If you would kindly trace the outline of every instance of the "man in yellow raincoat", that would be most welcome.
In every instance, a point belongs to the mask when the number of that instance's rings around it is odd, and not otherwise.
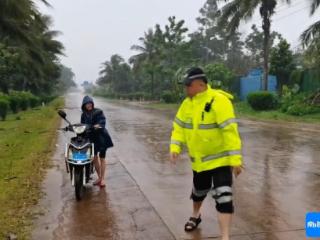
[[[185,76],[184,83],[188,97],[184,100],[179,109],[173,124],[173,129],[171,138],[170,151],[171,161],[175,163],[182,150],[183,145],[187,146],[192,166],[193,174],[193,187],[191,197],[193,201],[193,214],[185,225],[185,231],[191,231],[197,228],[201,221],[200,209],[203,201],[206,197],[208,193],[212,193],[212,195],[215,200],[222,237],[223,240],[229,240],[229,230],[234,209],[232,195],[232,191],[233,173],[237,176],[241,173],[242,167],[241,142],[231,100],[233,96],[221,90],[214,90],[208,85],[206,76],[201,68],[190,68]]]

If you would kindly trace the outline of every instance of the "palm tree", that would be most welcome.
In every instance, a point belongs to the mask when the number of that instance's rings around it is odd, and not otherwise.
[[[0,38],[8,37],[12,37],[27,38],[27,37],[23,29],[26,24],[31,20],[31,16],[33,15],[33,11],[31,3],[28,1],[18,1],[6,0],[2,0],[0,3]]]
[[[301,38],[303,45],[306,46],[311,45],[316,39],[320,39],[320,20],[313,24],[307,29],[302,33]],[[312,0],[311,6],[311,10],[310,15],[313,15],[319,6],[320,4],[320,0]]]
[[[102,63],[102,69],[99,74],[100,74],[100,76],[97,82],[99,86],[100,85],[108,87],[108,90],[113,92],[114,93],[126,93],[130,92],[132,84],[131,71],[130,65],[124,60],[124,58],[119,55],[116,54],[111,56],[110,60],[106,61],[107,62]]]
[[[58,32],[60,31],[51,30],[50,27],[52,25],[52,21],[50,17],[45,15],[38,14],[34,16],[35,21],[30,24],[29,35],[31,42],[27,42],[24,47],[27,52],[27,60],[29,63],[31,68],[35,74],[34,79],[30,78],[29,81],[40,80],[42,79],[44,84],[50,84],[50,83],[58,80],[57,76],[59,71],[58,60],[58,55],[63,55],[64,48],[61,42],[57,41],[55,38],[62,33]],[[36,81],[37,88],[40,89],[43,88]],[[39,83],[41,84],[41,80]]]
[[[33,20],[35,15],[39,13],[37,9],[33,0],[18,0],[20,1],[12,0],[0,0],[0,39],[7,38],[18,38],[26,41],[29,39],[27,30],[28,26]],[[49,6],[51,5],[45,0],[38,0]]]
[[[140,52],[139,54],[132,56],[129,60],[130,63],[134,65],[134,68],[144,65],[146,67],[147,71],[150,76],[151,80],[151,94],[153,97],[154,93],[154,89],[155,75],[157,68],[160,52],[159,46],[160,40],[159,42],[159,37],[162,36],[162,32],[159,25],[156,26],[156,30],[155,32],[151,29],[147,30],[149,31],[144,34],[144,37],[138,38],[141,43],[140,45],[133,45],[131,48],[132,50]]]
[[[269,58],[270,46],[270,39],[271,17],[274,15],[276,6],[279,1],[275,0],[225,0],[228,2],[222,9],[221,16],[219,20],[219,24],[226,27],[228,33],[233,34],[238,28],[242,20],[247,20],[251,19],[256,9],[260,8],[259,9],[260,14],[262,18],[262,28],[264,33],[263,46],[263,52],[264,62],[263,67],[264,71],[263,78],[263,89],[266,90],[268,89]],[[281,0],[284,2],[289,4],[291,0]]]
[[[0,41],[9,47],[13,48],[15,52],[20,56],[16,63],[19,70],[20,71],[13,75],[6,81],[11,81],[10,85],[15,89],[25,90],[26,89],[31,89],[35,91],[47,90],[54,85],[59,76],[58,55],[63,54],[63,45],[54,38],[60,33],[49,29],[52,22],[50,18],[41,14],[38,10],[35,4],[35,0],[0,0]],[[38,0],[49,6],[49,3],[45,0]]]
[[[102,69],[99,73],[101,78],[100,79],[99,84],[108,84],[113,88],[116,83],[115,82],[117,79],[115,77],[117,74],[117,72],[120,67],[124,62],[124,60],[122,56],[116,54],[111,56],[110,60],[103,63],[102,64]]]

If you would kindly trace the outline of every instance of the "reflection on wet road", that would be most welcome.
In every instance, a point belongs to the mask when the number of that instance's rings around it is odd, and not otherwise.
[[[64,149],[59,148],[54,159],[55,168],[49,172],[44,188],[47,195],[42,204],[49,204],[47,212],[37,223],[37,228],[34,233],[34,239],[40,236],[47,236],[41,239],[185,239],[211,239],[219,236],[218,226],[213,199],[207,198],[202,210],[203,222],[198,230],[191,234],[184,233],[183,226],[191,212],[191,202],[188,198],[190,194],[192,181],[189,161],[186,153],[175,167],[168,162],[168,149],[173,113],[146,109],[127,104],[109,103],[105,99],[96,98],[96,106],[103,109],[108,119],[108,127],[116,145],[108,154],[109,161],[106,191],[93,187],[89,187],[85,200],[79,203],[74,200],[74,194],[63,168],[61,153]],[[260,123],[249,121],[241,121],[240,130],[244,146],[245,172],[235,182],[235,198],[236,212],[233,223],[232,234],[234,240],[287,240],[298,240],[305,239],[304,223],[305,213],[309,211],[320,211],[320,128],[307,126],[303,131],[299,125]],[[70,119],[75,120],[80,117],[80,111],[74,108],[80,105],[82,95],[75,93],[67,96],[67,106]],[[59,146],[67,139],[59,135]]]

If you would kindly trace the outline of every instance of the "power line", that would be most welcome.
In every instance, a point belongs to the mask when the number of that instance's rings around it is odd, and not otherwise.
[[[281,21],[281,20],[286,18],[297,13],[307,9],[308,7],[309,9],[309,6],[305,6],[305,7],[299,9],[288,14],[282,16],[276,17],[276,18],[272,20],[272,22],[276,22]],[[253,19],[250,21],[257,21],[262,19],[260,18],[258,19]]]
[[[287,3],[287,2],[283,0],[282,3],[283,4],[277,4],[278,9],[279,8],[282,8],[288,6],[288,5],[290,6],[298,4],[296,3],[306,2],[309,0],[293,0],[293,1],[291,0],[290,3]]]
[[[282,11],[282,10],[287,8],[288,6],[289,8],[302,4],[300,3],[304,3],[307,1],[305,0],[299,0],[301,1],[297,1],[291,4],[290,2],[290,4],[286,3],[284,3],[280,5],[276,6],[276,10],[278,10]]]
[[[272,21],[274,22],[277,22],[278,21],[288,17],[297,13],[307,9],[308,8],[310,7],[308,6],[305,7],[300,9],[296,11],[292,12],[289,14],[285,15],[281,17],[276,18]]]
[[[295,7],[301,5],[303,3],[305,3],[305,1],[299,1],[301,2],[297,2],[297,4],[289,6],[288,8],[285,8],[281,10],[277,10],[276,8],[275,15],[278,15],[280,11],[281,12],[282,12],[286,10],[291,10]],[[276,17],[276,19],[280,19],[289,15],[290,17],[291,13],[290,13],[282,16],[281,15]],[[296,12],[298,12],[303,10],[309,7],[310,6],[303,6],[303,7],[299,9],[298,8]],[[256,21],[261,20],[261,17],[257,18],[254,18],[250,20],[252,21]],[[294,13],[295,13],[295,12],[291,12]]]
[[[281,7],[284,6],[288,4],[286,0],[282,0],[280,3],[276,3],[278,4],[276,5]],[[304,0],[291,0],[290,2],[291,3],[289,4],[294,3],[302,1],[306,1]]]
[[[275,12],[277,13],[292,9],[293,8],[307,2],[304,1],[306,0],[299,2],[295,3],[297,4],[291,5],[283,6],[283,8],[277,9],[276,7]],[[307,7],[306,5],[305,7]]]

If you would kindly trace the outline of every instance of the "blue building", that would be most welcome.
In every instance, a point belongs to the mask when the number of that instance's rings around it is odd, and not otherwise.
[[[256,69],[252,69],[247,76],[241,77],[240,80],[240,99],[242,100],[246,100],[246,98],[249,93],[259,91],[263,89],[262,81],[263,77],[263,71],[260,67]],[[277,90],[277,81],[276,76],[272,75],[268,75],[268,91],[272,92],[276,92]]]

